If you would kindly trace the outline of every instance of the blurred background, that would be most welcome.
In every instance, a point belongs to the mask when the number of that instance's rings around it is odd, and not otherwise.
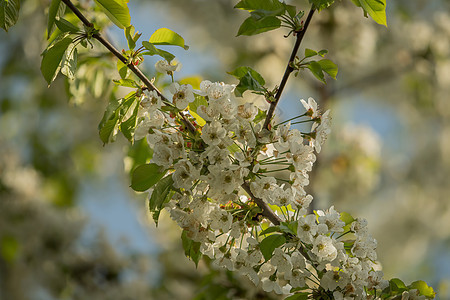
[[[86,63],[77,70],[77,79],[69,82],[61,74],[49,89],[40,72],[40,54],[46,46],[45,34],[48,0],[23,0],[18,24],[6,32],[0,31],[0,300],[112,299],[277,299],[277,295],[266,295],[243,278],[210,268],[208,260],[201,262],[197,268],[183,256],[179,228],[164,214],[157,229],[147,213],[146,194],[135,194],[129,187],[129,170],[145,156],[145,144],[137,143],[132,148],[121,135],[115,143],[102,146],[97,128],[110,97],[122,93],[110,83],[111,75],[118,79],[114,59],[97,44],[88,54],[99,59],[94,63],[81,53],[80,59]],[[388,28],[376,24],[349,1],[336,1],[332,8],[315,15],[302,46],[316,50],[329,49],[328,57],[339,66],[338,80],[322,84],[305,71],[290,79],[278,111],[281,121],[303,112],[299,99],[315,98],[323,109],[331,108],[333,117],[333,131],[322,151],[311,177],[310,193],[314,196],[313,209],[325,209],[333,204],[337,210],[368,219],[370,231],[378,241],[378,255],[387,278],[398,277],[408,283],[420,279],[427,281],[438,293],[438,299],[450,299],[450,2],[443,0],[400,0],[388,3]],[[285,31],[279,30],[251,37],[234,37],[247,14],[232,8],[237,0],[170,0],[136,1],[129,3],[133,26],[143,34],[140,40],[147,40],[157,28],[167,27],[182,35],[191,49],[173,51],[184,66],[175,79],[195,76],[213,81],[235,82],[226,72],[240,66],[251,66],[264,76],[269,87],[279,84],[293,44],[293,38],[284,38]],[[122,31],[112,28],[104,34],[120,49],[127,47]],[[152,77],[156,58],[144,61],[143,69]],[[100,24],[106,24],[106,19],[97,14],[86,14]],[[307,11],[307,0],[288,1]],[[264,102],[251,94],[245,94],[249,101]]]

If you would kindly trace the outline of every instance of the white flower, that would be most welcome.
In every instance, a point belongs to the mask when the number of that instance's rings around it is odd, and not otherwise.
[[[223,232],[227,232],[230,230],[232,223],[232,218],[231,214],[230,214],[224,210],[219,208],[220,207],[217,207],[211,211],[209,215],[210,225],[211,229],[216,230],[220,230]]]
[[[318,258],[319,262],[322,261],[331,261],[335,259],[337,255],[337,250],[333,244],[333,242],[331,238],[327,236],[321,235],[320,235],[314,240],[313,245],[312,253],[314,253]]]
[[[161,97],[156,93],[158,92],[154,91],[144,90],[142,98],[140,102],[140,106],[145,110],[149,112],[153,112],[156,110],[161,108],[162,102]]]
[[[291,143],[290,152],[286,154],[287,161],[293,164],[296,171],[311,171],[313,163],[315,162],[316,158],[314,154],[311,146],[295,143]]]
[[[152,128],[160,128],[164,123],[166,119],[163,113],[157,110],[153,111],[154,112],[143,111],[139,110],[138,115],[138,121],[134,134],[135,141],[144,138],[149,133],[149,129]]]
[[[169,62],[166,60],[160,60],[156,62],[155,67],[156,71],[160,73],[165,73],[172,76],[173,72],[178,71],[180,70],[182,65],[181,64],[173,60],[170,62]]]
[[[248,102],[246,103],[238,106],[238,114],[237,114],[240,119],[250,122],[254,119],[258,112],[258,108],[253,104]]]
[[[221,141],[226,136],[227,132],[218,121],[214,121],[209,124],[205,124],[204,128],[203,126],[201,137],[206,144],[211,145],[215,145],[217,146]]]
[[[321,120],[319,126],[317,122],[313,124],[312,129],[312,131],[315,131],[315,137],[311,142],[317,153],[320,153],[321,149],[321,147],[325,142],[327,138],[331,131],[331,121],[330,110],[328,110],[321,116]]]
[[[272,258],[270,260],[271,264],[277,267],[277,271],[283,273],[290,273],[292,269],[292,264],[290,260],[290,257],[279,248],[275,248]]]
[[[346,286],[349,281],[349,279],[348,275],[343,272],[336,271],[332,270],[328,270],[322,277],[320,282],[320,286],[329,291],[334,291],[338,286],[342,288]]]
[[[153,156],[151,162],[152,162],[167,169],[171,167],[173,163],[173,156],[172,152],[169,147],[163,144],[158,144],[154,147],[153,151],[154,150]]]
[[[312,117],[310,118],[315,118],[319,116],[318,107],[318,106],[315,100],[311,97],[309,97],[307,103],[306,101],[302,99],[300,100],[307,112],[306,112],[308,116]]]
[[[222,149],[217,146],[212,145],[214,146],[208,146],[205,151],[200,155],[203,160],[206,156],[207,157],[210,164],[213,164],[219,166],[223,168],[229,167],[231,164],[231,162],[228,156],[229,156],[230,152],[226,149]]]
[[[426,298],[425,296],[421,295],[420,294],[419,290],[415,289],[411,290],[402,292],[402,296],[401,300],[425,300]]]
[[[278,187],[272,194],[270,203],[279,206],[287,206],[293,203],[294,199],[293,200],[294,197],[293,192],[291,188],[284,189],[280,187]]]
[[[273,192],[276,188],[277,186],[276,179],[273,177],[264,177],[260,178],[256,178],[250,185],[250,188],[252,192],[255,197],[267,199],[266,195],[267,196],[269,192]]]
[[[319,216],[318,220],[320,224],[326,224],[328,228],[328,231],[338,232],[342,232],[344,231],[343,227],[345,226],[345,222],[344,222],[340,219],[340,215],[334,208],[334,206],[331,206],[326,212],[320,211],[322,210],[316,211]]]
[[[192,87],[191,85],[181,85],[181,86],[177,83],[176,82],[171,84],[168,88],[169,92],[173,94],[173,102],[179,110],[183,110],[186,109],[189,104],[195,100]]]
[[[192,165],[190,161],[186,159],[181,159],[183,160],[178,161],[174,166],[175,171],[172,176],[174,181],[174,187],[177,188],[189,189],[192,187],[193,181],[198,179],[200,176],[200,171]]]
[[[301,216],[298,220],[297,236],[305,243],[311,244],[313,241],[313,237],[316,235],[317,231],[316,217],[312,214],[305,216]]]

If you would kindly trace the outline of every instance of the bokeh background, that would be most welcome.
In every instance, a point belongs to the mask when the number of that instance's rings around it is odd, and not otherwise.
[[[112,299],[277,299],[277,295],[266,295],[243,278],[210,268],[208,261],[201,262],[198,268],[184,257],[178,228],[164,214],[157,229],[147,214],[146,195],[133,193],[129,187],[129,172],[134,162],[128,155],[141,151],[143,145],[137,144],[131,148],[122,136],[114,143],[103,146],[98,136],[97,126],[113,89],[110,79],[119,77],[115,71],[114,60],[97,43],[90,54],[105,59],[102,66],[87,63],[77,70],[77,80],[69,82],[61,75],[49,89],[40,72],[40,54],[46,46],[45,36],[47,0],[23,0],[19,21],[8,33],[0,32],[0,300]],[[406,0],[388,1],[388,29],[364,17],[362,11],[347,1],[337,1],[331,9],[315,15],[299,53],[306,47],[317,50],[329,49],[328,57],[339,66],[338,80],[324,85],[305,72],[291,78],[279,108],[280,120],[298,115],[303,109],[299,100],[314,97],[323,109],[331,108],[333,117],[333,131],[319,158],[311,177],[310,193],[314,196],[313,209],[324,209],[333,204],[337,210],[368,218],[370,231],[378,241],[378,254],[387,278],[398,277],[409,283],[418,279],[426,280],[438,293],[438,299],[450,299],[450,2],[443,0]],[[238,66],[251,66],[264,76],[269,87],[280,82],[294,39],[282,37],[286,32],[279,30],[252,37],[234,37],[247,13],[233,9],[235,0],[168,0],[134,1],[129,4],[133,23],[146,40],[157,28],[167,27],[181,34],[191,47],[189,51],[173,50],[183,67],[176,79],[196,76],[214,81],[235,82],[227,72]],[[122,31],[112,28],[104,33],[119,49],[127,47]],[[142,67],[152,76],[156,59],[148,58]],[[307,0],[287,1],[308,10]],[[248,100],[264,104],[255,95],[247,94]],[[106,20],[97,16],[97,23],[104,24]]]

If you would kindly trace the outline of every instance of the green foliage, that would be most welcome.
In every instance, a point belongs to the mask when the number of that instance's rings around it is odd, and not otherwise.
[[[206,99],[202,96],[200,96],[196,94],[194,94],[195,98],[195,100],[188,105],[188,107],[190,114],[194,117],[196,121],[200,126],[204,126],[206,123],[206,121],[198,115],[197,110],[200,105],[208,106],[208,103]]]
[[[279,226],[272,226],[270,227],[269,227],[259,233],[259,236],[265,235],[276,232],[281,232],[281,230]]]
[[[104,144],[115,141],[115,139],[119,129],[123,129],[130,130],[129,126],[130,122],[122,126],[122,122],[124,122],[131,118],[135,117],[137,113],[136,107],[138,107],[137,99],[135,96],[134,92],[126,97],[118,100],[114,99],[110,101],[108,106],[99,125],[99,134],[101,139]],[[126,135],[130,133],[132,138],[131,132],[123,132],[127,139],[131,140],[130,136]],[[133,112],[130,117],[129,111]]]
[[[387,26],[386,13],[386,0],[352,0],[352,1],[356,6],[361,7],[362,7],[367,18],[367,14],[371,16],[373,20],[379,24],[386,26]]]
[[[175,57],[174,55],[166,51],[159,49],[156,48],[152,43],[145,41],[143,41],[142,44],[145,48],[147,51],[142,53],[142,55],[148,55],[152,56],[154,55],[158,55],[165,59],[169,62],[171,62]]]
[[[237,36],[242,35],[254,35],[276,29],[281,26],[281,20],[276,17],[285,13],[286,9],[291,13],[295,10],[295,7],[285,5],[277,0],[242,0],[234,7],[245,10],[250,11],[250,17],[247,18],[239,28]]]
[[[331,60],[325,59],[323,59],[319,61],[311,61],[307,63],[307,67],[312,73],[315,77],[324,83],[326,83],[324,75],[324,72],[334,79],[336,79],[336,78],[338,71],[337,65],[335,65]]]
[[[77,66],[78,54],[77,50],[74,44],[70,44],[66,51],[61,64],[61,73],[65,75],[67,77],[72,80],[75,78],[75,74]]]
[[[154,45],[172,45],[181,47],[188,51],[189,47],[189,46],[185,44],[185,42],[183,38],[178,34],[171,30],[166,28],[161,28],[157,30],[151,35],[151,36],[149,40],[150,43]]]
[[[139,39],[142,34],[135,32],[135,29],[133,25],[129,26],[124,29],[126,39],[127,39],[128,46],[130,50],[134,50],[135,49],[137,40]]]
[[[187,257],[193,260],[196,265],[197,266],[202,256],[202,254],[200,251],[201,242],[195,242],[188,237],[188,232],[184,229],[181,236],[183,248]]]
[[[127,4],[128,1],[124,0],[95,0],[96,3],[103,11],[113,23],[117,26],[122,29],[130,26],[131,19],[129,11]]]
[[[299,292],[301,293],[296,293],[284,299],[287,300],[306,300],[310,298],[308,296],[312,293],[304,292]]]
[[[117,70],[121,78],[122,79],[126,79],[131,73],[131,72],[127,65],[120,60],[117,60]]]
[[[421,280],[420,280],[412,283],[409,287],[411,289],[417,289],[420,293],[420,294],[429,298],[434,298],[436,294],[433,289],[433,288],[427,285],[427,283]]]
[[[280,1],[276,0],[242,0],[234,6],[237,8],[249,11],[259,10],[272,11],[276,11],[281,9],[285,7],[283,5]]]
[[[54,21],[55,23],[55,24],[60,31],[64,33],[66,32],[75,34],[80,32],[80,29],[71,23],[67,20],[63,19],[65,18],[56,17]]]
[[[159,181],[163,178],[167,170],[161,170],[163,168],[153,163],[150,164],[146,164],[138,166],[133,172],[131,182],[131,188],[136,191],[142,192],[147,190],[153,186]]]
[[[265,81],[263,77],[256,71],[249,67],[239,67],[231,72],[226,72],[235,77],[240,81],[235,90],[235,94],[238,96],[242,96],[243,93],[248,90],[263,92],[267,89],[264,88]]]
[[[281,21],[274,16],[267,16],[267,17],[256,19],[252,17],[247,18],[239,28],[237,36],[244,35],[250,36],[269,31],[277,29],[281,26]]]
[[[292,235],[297,235],[297,233],[298,221],[295,221],[291,222],[283,222],[280,226],[280,230],[281,228],[282,232]]]
[[[49,39],[54,29],[55,21],[57,16],[62,16],[64,12],[65,8],[65,6],[61,4],[61,0],[52,0],[49,9],[47,33],[47,38]]]
[[[17,22],[19,16],[20,4],[19,0],[0,0],[0,27],[4,29],[6,31]]]
[[[67,49],[72,42],[72,38],[67,37],[60,40],[52,45],[42,54],[43,58],[41,64],[41,71],[49,86],[56,77],[58,73],[61,68],[61,63],[63,59],[65,53]]]
[[[263,110],[259,109],[258,108],[258,113],[255,117],[253,121],[256,124],[260,122],[261,121],[265,120],[266,116],[267,116],[267,112]]]
[[[313,7],[319,11],[321,11],[323,9],[327,8],[333,4],[334,2],[334,0],[310,0],[308,1],[315,6]]]
[[[171,200],[173,190],[173,179],[171,174],[159,180],[155,187],[149,200],[149,209],[152,215],[152,217],[156,225],[158,225],[158,221],[160,213],[163,208],[164,204]]]
[[[260,246],[261,253],[262,253],[266,261],[270,259],[273,255],[274,250],[279,247],[285,244],[286,242],[286,238],[281,234],[274,234],[267,237],[263,240],[261,241]]]

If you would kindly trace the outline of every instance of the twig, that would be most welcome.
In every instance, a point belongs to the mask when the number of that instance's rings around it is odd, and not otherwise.
[[[275,96],[275,101],[271,102],[264,124],[263,128],[267,130],[270,123],[274,113],[276,107],[280,99],[285,86],[290,75],[295,69],[291,66],[294,61],[302,40],[308,27],[313,15],[315,11],[314,5],[313,5],[308,15],[304,25],[300,31],[296,32],[297,38],[292,52],[284,74],[281,82],[277,92]]]
[[[150,80],[143,74],[141,70],[136,67],[133,63],[127,63],[127,58],[122,55],[115,47],[100,35],[100,33],[93,34],[92,36],[97,40],[103,45],[113,54],[121,61],[144,83],[149,90],[155,91],[161,97],[163,101],[170,102],[167,98],[162,95],[162,94]],[[83,23],[88,27],[95,27],[74,5],[70,0],[62,0]],[[196,130],[193,124],[186,119],[185,115],[180,112],[179,114],[183,122],[190,132],[194,133]]]

